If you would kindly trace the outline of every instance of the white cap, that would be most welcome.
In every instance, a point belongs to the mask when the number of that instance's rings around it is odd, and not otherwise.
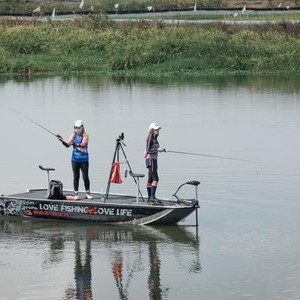
[[[150,124],[148,130],[149,132],[152,128],[154,130],[158,130],[162,128],[156,123],[154,122]]]
[[[83,121],[81,120],[76,120],[74,124],[74,127],[79,127],[83,126]]]

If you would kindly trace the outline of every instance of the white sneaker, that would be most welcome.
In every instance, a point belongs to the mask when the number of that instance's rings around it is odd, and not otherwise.
[[[74,200],[79,200],[78,192],[74,192]]]
[[[90,200],[94,198],[89,194],[87,193],[85,197],[85,198]]]

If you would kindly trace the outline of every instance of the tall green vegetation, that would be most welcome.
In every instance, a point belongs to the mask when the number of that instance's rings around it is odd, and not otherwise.
[[[4,74],[13,73],[107,73],[187,74],[198,75],[212,73],[217,74],[224,73],[228,74],[237,73],[292,73],[296,74],[300,72],[300,25],[289,23],[285,23],[274,25],[249,26],[217,24],[213,25],[168,25],[158,22],[139,21],[135,22],[115,22],[100,14],[76,21],[64,22],[41,22],[31,21],[27,22],[9,21],[2,22],[0,30],[0,73]]]

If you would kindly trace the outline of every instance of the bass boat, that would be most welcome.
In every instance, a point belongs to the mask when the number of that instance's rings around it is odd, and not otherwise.
[[[164,225],[177,224],[195,211],[196,221],[195,225],[198,226],[198,210],[199,206],[198,193],[198,186],[200,182],[196,180],[188,181],[180,185],[170,199],[155,199],[150,201],[142,195],[139,185],[140,178],[144,177],[144,174],[138,174],[133,172],[125,154],[124,147],[124,134],[122,133],[116,140],[116,147],[105,193],[95,192],[91,192],[92,199],[85,199],[85,193],[79,193],[79,199],[75,201],[72,196],[67,196],[72,194],[71,190],[51,191],[54,182],[61,183],[49,179],[49,173],[56,169],[39,166],[40,169],[47,172],[48,178],[48,188],[30,189],[25,192],[0,196],[0,217],[11,216],[28,218],[51,219],[58,220],[81,221],[108,224],[155,225]],[[110,184],[116,180],[119,180],[119,153],[121,149],[129,169],[129,174],[134,180],[136,187],[136,195],[126,195],[110,193]],[[183,198],[179,196],[182,186],[189,186],[194,188],[194,197],[190,198]]]

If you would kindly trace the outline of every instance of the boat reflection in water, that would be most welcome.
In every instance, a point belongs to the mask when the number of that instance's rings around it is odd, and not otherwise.
[[[91,282],[92,278],[91,267],[91,241],[87,239],[86,242],[86,248],[85,259],[83,260],[81,256],[80,244],[78,239],[76,239],[75,242],[75,252],[76,256],[75,263],[75,272],[76,294],[79,300],[80,299],[93,299],[92,295]]]
[[[199,242],[198,234],[193,234],[180,227],[163,227],[159,228],[145,227],[137,237],[130,227],[128,228],[130,235],[133,234],[131,237],[141,245],[148,247],[148,255],[149,273],[147,283],[147,287],[149,291],[149,299],[163,299],[168,294],[169,287],[161,285],[161,260],[158,246],[163,243],[173,243],[175,248],[181,245],[179,244],[191,247],[192,262],[189,266],[188,272],[200,272],[201,268],[199,252],[200,243]],[[112,270],[119,293],[119,299],[130,299],[130,295],[128,293],[130,282],[134,274],[143,271],[143,259],[140,254],[129,270],[124,270],[124,259],[122,250],[115,250],[114,255],[114,260],[112,264]],[[180,249],[178,249],[177,255],[180,255]],[[128,276],[125,278],[124,273]]]
[[[149,292],[150,299],[162,299],[162,294],[166,293],[168,289],[161,287],[160,272],[160,266],[161,264],[157,247],[157,244],[152,240],[149,244],[149,264],[150,268],[147,285]],[[112,265],[112,270],[119,293],[120,299],[129,299],[128,290],[129,284],[134,272],[142,271],[141,264],[136,264],[129,270],[127,278],[124,278],[123,274],[124,264],[123,253],[118,249],[115,253],[114,261]]]
[[[157,245],[154,241],[154,243],[149,243],[149,254],[150,270],[148,280],[148,284],[150,299],[162,299],[161,295],[162,293],[167,291],[167,289],[165,290],[162,289],[160,279],[160,267],[161,263],[157,247]]]
[[[92,292],[92,274],[91,269],[92,271],[91,264],[92,260],[91,251],[91,241],[93,240],[87,238],[85,241],[85,248],[84,253],[81,249],[80,244],[80,239],[76,236],[75,241],[75,263],[74,270],[75,276],[74,276],[76,288],[70,288],[66,290],[66,299],[82,299],[89,300],[93,299]]]
[[[183,264],[178,267],[189,273],[197,273],[201,272],[199,249],[200,243],[197,232],[193,229],[180,226],[152,227],[138,226],[134,227],[102,226],[78,224],[61,222],[31,220],[25,221],[18,219],[0,220],[0,231],[5,233],[7,237],[19,235],[29,241],[38,239],[42,237],[45,246],[42,265],[54,268],[64,262],[65,252],[74,252],[74,280],[72,284],[65,288],[63,299],[99,299],[109,295],[114,299],[117,294],[119,299],[130,299],[135,292],[133,285],[139,284],[139,294],[148,294],[150,299],[163,299],[173,287],[165,283],[167,278],[162,278],[162,266],[164,262],[162,257],[169,256],[169,250],[174,250],[176,262]],[[117,291],[110,291],[108,285],[98,289],[98,285],[103,284],[102,279],[107,283],[109,277],[114,281]],[[189,263],[180,259],[182,253],[186,256]],[[100,262],[107,266],[99,268],[96,264]],[[101,282],[96,282],[96,278],[101,278]],[[168,253],[164,252],[166,247]],[[102,255],[99,257],[99,250]]]

